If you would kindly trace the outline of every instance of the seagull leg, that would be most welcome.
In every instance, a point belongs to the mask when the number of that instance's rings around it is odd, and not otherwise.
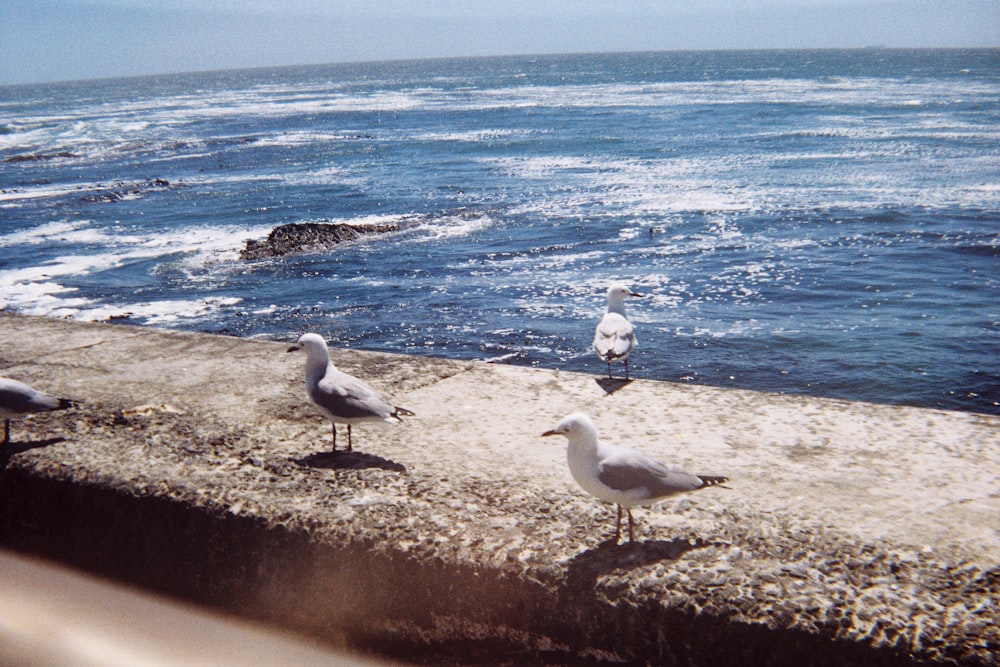
[[[616,533],[614,539],[616,545],[620,542],[621,536],[622,507],[621,505],[617,505],[617,510]]]
[[[628,509],[627,514],[628,514],[629,530],[629,542],[632,543],[634,542],[633,523],[633,516],[631,510],[632,509]]]
[[[332,430],[332,450],[334,453],[337,451],[336,446],[336,436],[337,436],[335,423],[331,422]]]
[[[352,450],[351,428],[351,424],[348,424],[348,446],[346,451],[351,452]]]
[[[611,362],[609,361],[607,362],[608,366],[608,373],[609,379],[613,379],[613,377],[611,367]]]
[[[624,360],[625,370],[625,377],[626,381],[629,381],[628,359],[626,356]]]

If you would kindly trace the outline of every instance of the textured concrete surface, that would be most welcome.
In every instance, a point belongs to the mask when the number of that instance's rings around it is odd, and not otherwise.
[[[602,376],[342,350],[332,349],[335,362],[418,414],[397,428],[354,428],[355,453],[329,455],[329,427],[304,399],[302,356],[285,353],[284,343],[0,315],[0,373],[87,403],[77,410],[16,420],[0,483],[0,540],[11,548],[46,555],[100,574],[285,626],[328,643],[414,662],[510,664],[552,663],[759,664],[998,664],[1000,571],[1000,419],[986,416],[643,381],[610,382]],[[729,489],[709,489],[637,512],[638,544],[614,546],[604,541],[613,529],[614,508],[583,494],[568,475],[564,443],[538,437],[574,409],[589,413],[604,436],[695,472],[730,476]]]

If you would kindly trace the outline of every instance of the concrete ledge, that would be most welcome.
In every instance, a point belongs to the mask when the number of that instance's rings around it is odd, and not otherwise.
[[[0,373],[88,403],[77,410],[17,420],[0,478],[0,544],[199,603],[276,624],[338,646],[417,662],[510,664],[631,662],[713,664],[997,664],[1000,649],[1000,418],[643,381],[621,384],[582,374],[349,351],[333,351],[336,364],[367,379],[418,415],[399,428],[358,427],[353,455],[329,455],[329,428],[305,402],[301,358],[270,342],[0,315]],[[729,475],[732,489],[711,489],[637,513],[640,543],[615,547],[602,542],[612,527],[613,510],[575,488],[566,467],[564,447],[537,437],[573,409],[589,412],[604,435],[700,473]]]

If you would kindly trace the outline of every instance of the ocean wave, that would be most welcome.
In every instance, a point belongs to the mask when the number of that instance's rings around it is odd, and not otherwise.
[[[82,297],[78,286],[69,284],[87,276],[108,273],[137,262],[152,261],[156,271],[183,272],[189,282],[207,278],[209,268],[233,265],[246,238],[262,230],[249,227],[212,228],[196,227],[166,229],[158,233],[131,233],[121,228],[105,229],[94,226],[90,221],[59,221],[0,236],[0,247],[44,246],[44,252],[36,252],[38,263],[0,269],[0,308],[29,314],[86,319],[103,318],[104,305],[98,297]],[[110,305],[117,312],[147,313],[151,310],[141,302]],[[204,312],[204,307],[193,309],[171,309],[180,318],[183,312]],[[226,304],[216,299],[204,304]]]
[[[494,162],[509,174],[519,178],[538,180],[557,179],[568,186],[563,193],[552,193],[543,199],[522,202],[515,212],[547,214],[557,210],[564,215],[573,210],[598,208],[606,214],[627,209],[635,215],[646,216],[695,211],[745,211],[759,205],[759,201],[751,196],[757,192],[747,190],[744,184],[725,181],[717,175],[731,170],[731,166],[719,160],[676,159],[643,161],[633,159],[556,156],[533,158],[499,158]]]
[[[461,210],[439,214],[416,217],[417,223],[413,228],[414,235],[407,237],[407,242],[430,243],[470,236],[495,224],[496,220],[489,212],[476,210]],[[406,216],[412,220],[414,216]]]
[[[419,141],[436,142],[462,142],[478,144],[486,144],[507,142],[513,139],[527,139],[539,132],[539,130],[523,130],[492,128],[483,128],[474,130],[438,132],[432,132],[417,134],[414,138]]]
[[[559,189],[520,203],[513,212],[563,216],[576,214],[617,215],[622,211],[656,220],[679,212],[740,212],[789,209],[878,209],[890,206],[922,206],[944,208],[954,206],[1000,206],[1000,188],[981,182],[982,175],[996,170],[995,160],[987,156],[965,157],[948,168],[962,180],[945,183],[928,183],[903,177],[909,161],[896,161],[872,169],[873,159],[860,153],[851,157],[817,157],[813,152],[791,153],[753,157],[723,155],[693,158],[639,160],[610,157],[549,156],[495,158],[492,162],[510,176],[521,179],[562,184]],[[801,169],[790,173],[784,166],[801,161]],[[892,158],[883,148],[876,161],[887,162]],[[912,168],[930,168],[925,160],[919,160]],[[828,169],[816,164],[821,159],[832,163]],[[908,147],[899,147],[900,154],[913,152]]]
[[[107,234],[93,228],[90,220],[59,220],[0,235],[0,247],[13,247],[25,245],[35,245],[54,242],[75,243],[102,243],[108,240]]]
[[[33,185],[24,185],[0,191],[0,208],[15,208],[23,204],[39,200],[73,197],[79,201],[105,203],[124,201],[135,201],[154,191],[161,191],[171,187],[170,183],[162,179],[148,178],[142,181],[134,181],[56,183],[46,182]]]
[[[282,180],[289,185],[298,186],[310,186],[336,184],[344,185],[350,183],[358,186],[365,181],[360,175],[350,173],[342,167],[334,165],[328,165],[317,169],[298,172],[288,172],[282,175]]]
[[[411,111],[468,112],[534,107],[565,108],[651,108],[660,109],[742,105],[827,106],[861,105],[871,107],[918,104],[922,107],[954,103],[966,99],[999,99],[1000,95],[978,80],[929,81],[860,77],[831,80],[774,78],[753,80],[693,81],[547,85],[460,89],[436,86],[413,87],[406,90],[354,90],[334,81],[326,85],[260,86],[239,90],[224,90],[202,96],[185,94],[150,99],[88,104],[56,115],[46,110],[21,118],[0,134],[0,151],[41,146],[110,146],[132,137],[160,137],[163,141],[188,134],[184,129],[203,122],[227,119],[302,117],[336,113],[397,113]],[[268,142],[293,146],[306,142],[333,141],[365,135],[361,134],[320,132],[311,137],[308,132],[287,132],[261,138]],[[481,142],[517,136],[509,130],[476,130],[463,132],[422,134],[419,139]],[[981,137],[992,129],[971,125],[963,130]],[[817,132],[837,131],[838,124],[831,124],[831,129]]]
[[[265,147],[272,147],[291,148],[321,144],[371,140],[375,138],[370,132],[356,131],[333,132],[313,130],[299,130],[295,131],[284,131],[274,134],[265,134],[256,138],[255,145]]]
[[[238,297],[205,297],[193,299],[169,299],[118,304],[107,304],[79,307],[72,312],[67,308],[61,309],[72,319],[87,321],[113,321],[134,320],[150,326],[171,325],[183,320],[203,319],[215,315],[219,310],[239,304],[244,300]]]

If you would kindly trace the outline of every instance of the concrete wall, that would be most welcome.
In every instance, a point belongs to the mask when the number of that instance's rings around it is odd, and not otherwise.
[[[329,427],[304,400],[303,359],[277,343],[0,315],[0,373],[86,402],[78,409],[17,420],[0,478],[0,544],[180,598],[278,625],[338,647],[431,664],[590,664],[619,661],[659,664],[996,664],[1000,639],[997,609],[1000,575],[1000,420],[984,416],[648,382],[609,383],[596,375],[336,350],[337,365],[366,379],[418,415],[397,428],[355,427],[355,453],[329,454]],[[564,445],[538,436],[573,409],[588,412],[608,439],[634,446],[697,473],[728,475],[730,489],[710,489],[636,513],[640,529],[636,545],[609,544],[615,510],[578,490],[567,472]]]

